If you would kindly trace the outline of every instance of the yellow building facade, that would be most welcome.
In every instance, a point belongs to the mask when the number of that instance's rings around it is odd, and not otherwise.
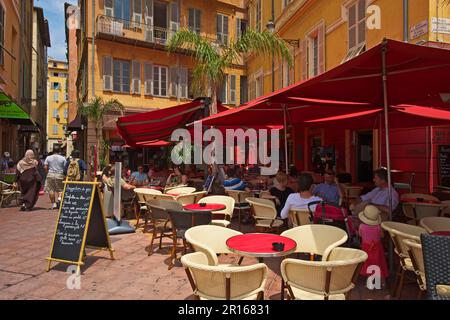
[[[67,85],[68,81],[68,64],[64,61],[60,61],[49,58],[48,63],[48,72],[47,95],[48,102],[47,115],[47,151],[51,152],[54,145],[66,146],[67,140],[65,135],[68,122],[68,89]]]

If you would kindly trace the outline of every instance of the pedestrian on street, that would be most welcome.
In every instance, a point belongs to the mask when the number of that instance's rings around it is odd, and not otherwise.
[[[64,174],[64,170],[66,163],[66,159],[60,154],[61,150],[58,145],[54,145],[53,150],[53,154],[47,157],[44,163],[45,168],[47,175],[45,186],[45,192],[49,194],[50,200],[52,204],[52,209],[57,209],[61,200],[61,193],[63,192],[64,186],[63,182],[65,178]]]
[[[64,173],[69,181],[84,181],[84,178],[87,171],[87,167],[85,162],[83,161],[85,160],[80,159],[80,151],[78,150],[73,150],[71,154],[71,157],[66,162]]]
[[[38,199],[41,186],[42,180],[37,168],[39,163],[35,158],[35,154],[32,150],[28,150],[25,154],[24,158],[18,162],[16,169],[16,185],[20,186],[21,195],[20,199],[21,207],[21,211],[31,211],[35,205]]]

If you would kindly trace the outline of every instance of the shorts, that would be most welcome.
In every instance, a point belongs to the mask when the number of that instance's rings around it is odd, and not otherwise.
[[[64,178],[65,178],[63,174],[49,173],[48,174],[46,178],[44,191],[47,193],[59,193],[63,192],[64,186]]]

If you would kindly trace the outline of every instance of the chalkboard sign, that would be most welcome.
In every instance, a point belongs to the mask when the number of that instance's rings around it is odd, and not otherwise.
[[[78,265],[78,274],[81,267],[84,263],[85,248],[89,247],[97,249],[105,249],[109,250],[113,259],[112,249],[107,231],[106,222],[100,197],[98,185],[96,182],[92,183],[88,182],[72,182],[66,181],[55,232],[49,258],[47,271],[49,271],[52,261],[74,264]]]
[[[440,145],[439,148],[438,159],[439,169],[440,185],[446,187],[450,187],[450,145]]]

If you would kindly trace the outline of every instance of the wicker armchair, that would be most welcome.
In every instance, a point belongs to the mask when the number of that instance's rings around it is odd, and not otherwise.
[[[421,226],[429,233],[444,231],[450,231],[450,218],[442,217],[425,217],[427,218],[422,218],[420,221],[420,226]]]
[[[444,204],[425,203],[419,202],[406,202],[402,204],[403,212],[406,217],[410,219],[407,223],[418,225],[420,220],[427,217],[437,217],[441,216],[443,211],[447,206]]]
[[[192,187],[177,187],[172,189],[171,188],[168,192],[167,190],[167,194],[182,195],[195,193],[196,189]]]
[[[277,218],[277,211],[275,205],[273,201],[267,199],[253,198],[247,198],[246,200],[250,205],[252,209],[254,215],[256,228],[261,229],[266,232],[279,231],[279,228],[283,225],[283,221]]]
[[[450,300],[450,237],[446,236],[435,236],[426,234],[422,234],[421,239],[424,261],[426,282],[427,284],[428,297],[434,300]]]
[[[138,206],[135,211],[136,219],[136,227],[140,226],[139,225],[139,221],[143,215],[145,217],[144,232],[147,225],[148,218],[147,217],[148,212],[147,201],[150,201],[155,199],[156,195],[162,194],[161,193],[161,192],[157,190],[150,189],[144,188],[136,188],[134,190],[138,204]]]
[[[327,261],[332,250],[337,247],[343,244],[348,240],[348,236],[346,232],[336,227],[324,225],[304,225],[286,231],[281,234],[281,236],[287,237],[297,242],[296,253],[309,253],[312,261],[315,255],[318,255],[322,257],[321,261]]]
[[[203,252],[207,256],[209,265],[215,266],[219,265],[217,254],[231,254],[231,252],[226,245],[226,241],[233,236],[241,235],[243,233],[231,229],[213,225],[204,225],[191,228],[186,231],[185,236],[186,240],[196,252]]]
[[[183,206],[193,204],[197,203],[196,202],[196,195],[193,193],[189,194],[183,194],[179,196],[176,197],[176,201],[183,205]]]
[[[420,290],[418,298],[421,299],[422,293],[426,291],[426,287],[425,272],[423,257],[422,248],[421,244],[416,242],[409,239],[404,239],[403,242],[407,248],[409,255],[412,264],[417,278],[417,282]]]
[[[382,228],[389,233],[394,246],[394,252],[398,255],[400,262],[396,275],[396,279],[393,288],[392,296],[400,298],[402,293],[405,274],[409,272],[414,274],[414,268],[408,252],[408,247],[404,244],[403,240],[408,239],[420,243],[420,236],[422,233],[426,233],[426,230],[420,227],[402,223],[387,221],[381,224]]]
[[[235,201],[233,198],[226,196],[210,196],[200,199],[199,203],[213,203],[222,204],[227,207],[223,210],[214,212],[214,215],[223,215],[225,219],[213,219],[212,224],[225,227],[229,227],[231,224],[231,219],[233,218],[233,214],[235,206]]]
[[[181,239],[183,243],[183,254],[185,254],[188,246],[186,241],[185,234],[187,230],[193,227],[200,225],[207,225],[211,224],[212,216],[211,212],[201,211],[185,211],[173,210],[169,209],[168,212],[170,220],[172,227],[172,235],[173,245],[171,253],[171,260],[169,266],[169,270],[172,269],[177,258],[178,239]]]
[[[267,274],[267,268],[265,264],[257,264],[243,267],[239,266],[228,267],[224,266],[212,266],[208,265],[208,258],[204,253],[200,252],[184,255],[181,259],[194,294],[197,299],[218,300],[264,300],[264,291]]]
[[[345,248],[334,248],[330,254],[328,261],[309,261],[293,259],[286,259],[281,263],[282,285],[282,299],[284,299],[284,291],[286,287],[288,291],[288,299],[309,300],[343,300],[347,299],[351,291],[355,286],[362,266],[368,257],[364,251],[355,249]]]
[[[167,238],[172,239],[172,227],[169,220],[169,216],[167,210],[162,207],[154,205],[149,205],[149,214],[151,221],[153,231],[152,232],[152,236],[148,253],[148,256],[151,256],[153,253],[153,246],[155,239],[159,239],[159,249],[162,249],[162,239]]]
[[[246,199],[250,197],[253,197],[253,194],[249,192],[237,190],[226,190],[226,194],[230,197],[232,197],[235,201],[235,210],[237,210],[238,214],[238,223],[239,231],[241,228],[241,218],[242,212],[248,211],[250,210],[250,206]]]
[[[300,226],[312,224],[313,220],[313,217],[309,210],[293,209],[292,208],[289,212],[289,216],[291,221],[294,228]]]

